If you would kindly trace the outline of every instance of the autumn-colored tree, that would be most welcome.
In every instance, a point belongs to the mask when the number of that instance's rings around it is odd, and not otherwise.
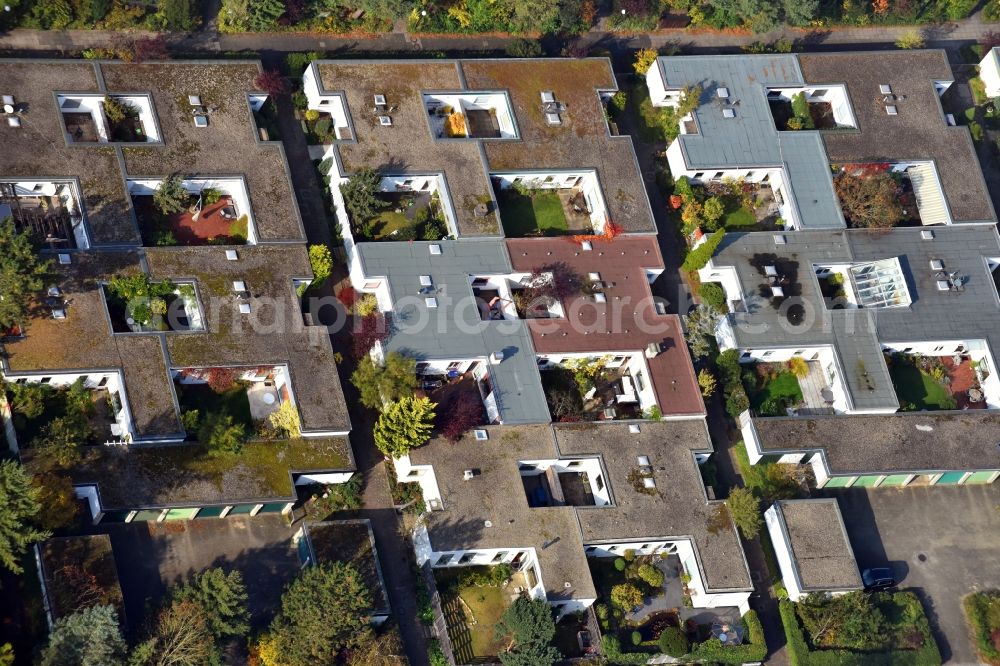
[[[885,172],[879,172],[868,175],[857,175],[844,170],[834,180],[834,186],[845,215],[855,227],[886,228],[892,227],[903,219],[903,210],[897,196],[898,184],[892,176]]]
[[[877,16],[884,16],[888,13],[890,4],[888,0],[872,0],[872,5],[873,13]]]
[[[482,400],[478,396],[468,392],[463,392],[458,394],[446,403],[438,416],[439,427],[440,433],[453,442],[461,439],[462,435],[472,428],[482,424],[485,416]]]
[[[273,97],[283,95],[289,91],[289,87],[285,78],[277,70],[269,69],[258,74],[255,79],[254,84],[256,88],[267,93]]]

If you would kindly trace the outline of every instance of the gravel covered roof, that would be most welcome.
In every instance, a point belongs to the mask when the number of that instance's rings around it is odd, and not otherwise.
[[[781,525],[790,546],[794,565],[803,591],[833,591],[862,589],[862,582],[857,563],[835,498],[822,499],[790,500],[779,501],[774,504],[781,516]]]

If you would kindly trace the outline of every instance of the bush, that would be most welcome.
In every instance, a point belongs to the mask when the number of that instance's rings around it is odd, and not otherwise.
[[[631,641],[634,646],[639,646],[643,642],[643,638],[641,632],[637,631],[633,631],[631,634]]]
[[[634,585],[630,583],[614,585],[611,591],[611,601],[614,606],[624,611],[628,611],[642,604],[644,597],[640,590]]]
[[[658,53],[655,49],[647,48],[637,50],[634,58],[633,67],[636,74],[640,76],[645,76],[648,71],[653,65],[658,57]]]
[[[523,39],[516,39],[509,43],[505,50],[506,55],[515,58],[533,58],[543,56],[543,51],[541,45],[537,40]]]
[[[614,566],[617,571],[622,572],[626,569],[627,564],[625,560],[619,557],[614,560]]]
[[[659,648],[661,652],[672,657],[678,658],[683,656],[688,653],[690,646],[689,642],[685,634],[678,627],[667,627],[660,636],[658,642]]]
[[[703,662],[722,664],[740,664],[756,662],[762,662],[767,654],[767,646],[765,641],[763,628],[755,612],[751,609],[742,617],[746,630],[746,641],[740,646],[724,646],[716,640],[708,640],[695,646],[691,651],[691,657],[698,661]],[[801,662],[797,665],[793,658],[792,666],[800,666]],[[843,662],[831,662],[831,666]]]
[[[977,122],[973,121],[968,126],[971,134],[972,140],[978,143],[982,141],[984,137],[984,132],[982,126]]]
[[[739,362],[739,352],[735,349],[729,349],[719,354],[716,358],[716,366],[720,373],[723,383],[728,387],[735,384],[739,384],[741,375],[741,366]]]
[[[922,49],[925,45],[925,41],[921,32],[916,29],[912,29],[905,32],[896,40],[895,45],[900,49]]]
[[[329,249],[326,245],[311,245],[308,250],[310,265],[314,276],[312,283],[314,285],[320,285],[326,281],[332,273],[333,265],[333,261],[331,253]]]
[[[722,241],[725,234],[725,229],[719,229],[714,232],[700,245],[688,253],[683,262],[682,269],[689,272],[695,271],[705,266],[709,261]]]
[[[641,580],[654,589],[658,589],[663,587],[665,579],[664,573],[658,568],[648,564],[643,564],[638,567],[637,575]]]
[[[742,387],[735,387],[727,391],[726,398],[726,411],[729,416],[735,419],[750,407],[749,399],[745,391]]]
[[[980,658],[986,663],[995,664],[1000,664],[1000,649],[996,638],[1000,629],[1000,591],[990,591],[971,594],[963,600],[963,606],[970,631],[976,644]]]
[[[701,284],[698,289],[698,293],[703,302],[721,313],[726,313],[728,310],[727,301],[724,289],[717,283],[707,282]]]

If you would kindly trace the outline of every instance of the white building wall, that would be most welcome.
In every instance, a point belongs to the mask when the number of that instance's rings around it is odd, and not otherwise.
[[[994,47],[988,52],[980,63],[980,76],[985,85],[985,92],[988,97],[996,97],[1000,96],[1000,49]]]
[[[295,485],[298,486],[313,484],[319,484],[330,485],[346,483],[352,478],[354,472],[338,472],[334,473],[314,473],[302,474],[296,478]]]
[[[654,106],[664,106],[667,98],[664,82],[658,63],[654,63],[647,71],[645,78],[651,101]]]
[[[797,602],[804,594],[800,587],[793,560],[791,546],[786,537],[781,518],[778,514],[776,505],[772,505],[765,512],[764,517],[766,526],[771,539],[783,582],[788,593],[790,601]]]
[[[319,90],[317,75],[315,70],[316,64],[312,63],[305,71],[303,75],[303,88],[307,98],[307,109],[328,113],[331,117],[333,125],[339,138],[348,136],[349,127],[347,109],[343,96],[335,94],[321,94]]]

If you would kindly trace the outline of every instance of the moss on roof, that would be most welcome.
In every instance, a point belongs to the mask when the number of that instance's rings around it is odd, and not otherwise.
[[[123,447],[95,446],[86,448],[81,463],[68,470],[75,484],[97,484],[104,509],[190,505],[292,498],[295,494],[290,472],[345,470],[353,467],[347,438],[300,438],[280,441],[256,441],[246,444],[239,454],[210,455],[206,446],[197,443],[163,446],[155,445]],[[30,469],[38,464],[30,450],[23,452],[23,461]]]

